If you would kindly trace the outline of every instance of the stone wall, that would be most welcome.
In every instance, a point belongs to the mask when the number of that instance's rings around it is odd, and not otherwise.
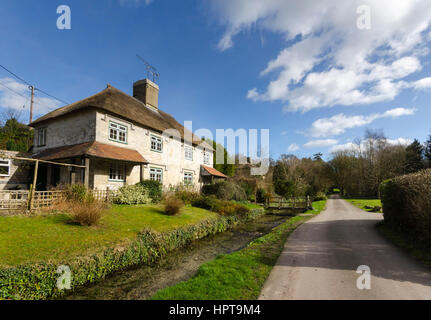
[[[10,160],[10,166],[9,175],[5,176],[0,176],[0,190],[20,189],[24,190],[28,188],[30,181],[30,162],[26,161],[16,160],[10,159],[10,157],[17,157],[30,158],[31,156],[29,153],[17,152],[12,151],[0,150],[0,159]]]

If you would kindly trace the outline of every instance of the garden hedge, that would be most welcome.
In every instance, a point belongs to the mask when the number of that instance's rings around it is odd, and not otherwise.
[[[235,215],[227,217],[220,217],[203,221],[195,225],[179,228],[162,234],[148,229],[141,232],[138,238],[123,248],[110,248],[102,253],[80,258],[73,261],[66,261],[55,263],[43,263],[0,269],[0,299],[27,299],[25,300],[56,298],[61,297],[65,292],[57,288],[57,279],[61,276],[57,272],[58,267],[62,265],[69,266],[71,273],[71,291],[86,284],[99,281],[111,273],[137,265],[153,263],[162,256],[195,240],[230,229],[240,222],[241,218]],[[253,209],[247,219],[254,219],[265,213],[263,209]]]
[[[384,223],[393,229],[409,236],[416,241],[418,241],[431,244],[431,168],[412,174],[402,176],[383,182],[381,186],[381,197],[384,215]]]

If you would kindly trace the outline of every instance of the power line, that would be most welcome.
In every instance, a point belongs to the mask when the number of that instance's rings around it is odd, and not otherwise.
[[[68,105],[69,103],[52,95],[47,93],[40,89],[36,88],[35,89],[35,90],[40,92],[52,98],[65,104]]]
[[[18,76],[14,73],[2,65],[0,65],[0,67],[4,69],[4,70],[8,72],[16,78],[28,85],[30,86],[32,85],[25,80]]]
[[[28,99],[28,97],[26,97],[23,95],[19,93],[7,86],[0,82],[0,85],[8,89],[14,93],[26,99]]]
[[[12,75],[17,79],[23,82],[29,86],[32,87],[34,87],[34,89],[50,97],[67,105],[69,104],[69,103],[50,94],[46,92],[41,89],[35,87],[25,80],[17,75],[13,72],[8,69],[2,65],[0,63],[0,67]]]

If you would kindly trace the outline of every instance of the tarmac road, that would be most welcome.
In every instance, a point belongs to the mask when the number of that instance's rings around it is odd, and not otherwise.
[[[384,239],[375,228],[376,223],[383,219],[382,214],[365,212],[340,199],[330,199],[327,203],[327,209],[319,215],[299,227],[289,238],[276,264],[265,283],[259,299],[270,299],[274,300],[295,299],[339,300],[352,299],[374,300],[379,299],[431,299],[431,270],[422,266],[410,258],[403,252]],[[364,275],[356,272],[360,265],[365,265],[369,267],[371,276],[370,281],[371,289],[358,290],[357,281],[361,276],[361,284],[367,283],[363,280]]]

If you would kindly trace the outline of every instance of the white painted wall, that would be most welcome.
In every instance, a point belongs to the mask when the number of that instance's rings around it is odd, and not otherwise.
[[[101,112],[97,112],[96,121],[96,141],[121,147],[137,150],[150,164],[144,167],[144,179],[150,179],[150,168],[153,167],[163,169],[163,184],[165,188],[183,183],[184,179],[184,171],[193,172],[193,183],[198,189],[200,186],[200,168],[203,163],[204,159],[203,149],[199,147],[193,147],[193,161],[186,160],[184,152],[184,144],[174,139],[163,139],[163,153],[151,151],[151,147],[150,138],[152,134],[161,137],[161,134],[143,127],[135,125],[127,121]],[[127,144],[109,140],[109,121],[113,121],[127,127],[128,131]],[[133,184],[139,182],[140,178],[140,166],[135,166],[131,171],[126,181],[127,184]],[[95,180],[95,187],[102,190],[106,181],[100,180]],[[210,162],[208,166],[212,167],[213,163],[212,151],[205,151],[210,153]]]
[[[83,111],[58,118],[53,121],[35,128],[35,132],[33,152],[37,153],[46,149],[54,148],[63,146],[72,145],[93,141],[95,140],[96,124],[96,110],[86,110],[88,111]],[[42,147],[38,147],[37,132],[39,128],[46,128],[47,132],[46,137],[46,145]]]

